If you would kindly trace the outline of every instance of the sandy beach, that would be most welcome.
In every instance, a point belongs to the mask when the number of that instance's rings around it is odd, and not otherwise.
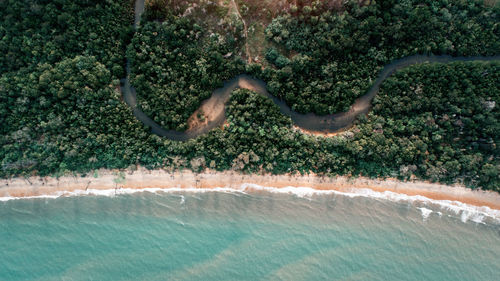
[[[230,188],[247,192],[259,192],[248,183],[264,187],[275,188],[306,187],[318,190],[333,190],[341,192],[351,192],[362,189],[370,189],[376,192],[384,192],[388,191],[409,196],[422,196],[434,200],[442,200],[457,201],[476,206],[486,206],[490,208],[500,210],[500,194],[494,192],[468,189],[462,186],[450,186],[419,181],[411,182],[403,182],[393,179],[376,180],[365,178],[333,177],[323,177],[312,174],[306,175],[281,175],[243,174],[229,171],[225,172],[207,171],[200,173],[195,173],[188,171],[169,172],[164,170],[148,170],[144,168],[139,168],[134,171],[123,171],[100,170],[85,176],[65,176],[58,178],[40,177],[5,179],[0,180],[0,197],[6,198],[11,197],[30,197],[46,195],[63,195],[67,192],[90,190],[133,189],[158,188],[164,189],[173,188],[202,188],[206,189],[221,188]]]

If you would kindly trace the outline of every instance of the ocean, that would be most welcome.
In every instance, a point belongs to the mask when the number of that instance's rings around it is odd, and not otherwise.
[[[264,188],[249,192],[221,188],[214,190],[192,190],[98,191],[57,198],[47,197],[13,200],[1,197],[0,204],[0,280],[500,280],[500,215],[498,211],[472,207],[458,203],[434,201],[388,193],[367,192],[356,194],[314,191],[307,189],[286,189],[276,190]]]

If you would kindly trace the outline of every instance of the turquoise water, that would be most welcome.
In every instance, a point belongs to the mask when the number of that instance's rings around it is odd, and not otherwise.
[[[0,202],[0,280],[237,280],[486,280],[500,280],[500,227],[497,221],[484,220],[480,223],[468,220],[464,223],[462,214],[431,205],[414,202],[394,202],[387,200],[359,197],[354,198],[336,194],[311,195],[303,197],[292,194],[279,194],[262,191],[247,194],[238,192],[171,192],[123,194],[111,197],[101,196],[83,196],[48,199],[13,200]]]

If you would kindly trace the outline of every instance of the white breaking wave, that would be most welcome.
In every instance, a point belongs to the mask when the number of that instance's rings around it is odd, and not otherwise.
[[[285,193],[294,194],[300,197],[309,197],[313,195],[328,194],[336,194],[352,198],[361,197],[392,201],[395,202],[407,202],[411,203],[420,202],[426,205],[434,205],[444,210],[450,211],[460,216],[461,221],[465,223],[469,220],[478,223],[482,223],[487,216],[500,224],[500,210],[492,209],[486,206],[476,206],[457,201],[447,200],[435,200],[424,196],[418,195],[413,196],[389,191],[380,192],[365,188],[353,188],[350,192],[345,192],[334,190],[318,190],[307,187],[290,187],[280,188],[264,187],[253,184],[246,184],[245,186],[258,190],[263,190],[275,193]],[[420,209],[425,220],[429,216],[432,210],[425,208],[425,210]]]
[[[430,209],[424,207],[420,207],[416,209],[420,209],[420,210],[422,214],[423,219],[426,220],[430,215],[433,211]]]
[[[298,197],[307,198],[318,195],[323,195],[332,194],[344,196],[351,198],[362,197],[395,202],[422,203],[427,206],[436,206],[443,210],[451,211],[460,218],[462,222],[472,221],[478,223],[483,223],[485,218],[490,218],[500,224],[500,210],[492,209],[486,206],[476,206],[457,201],[445,200],[435,200],[424,196],[418,195],[413,196],[389,191],[380,192],[365,188],[353,188],[347,192],[334,190],[319,190],[308,187],[296,187],[290,186],[281,188],[267,187],[249,183],[246,183],[237,188],[222,187],[212,188],[183,188],[179,187],[171,188],[148,188],[136,189],[128,188],[106,189],[95,189],[68,191],[58,192],[51,195],[44,195],[21,197],[0,197],[0,201],[4,201],[27,199],[55,199],[61,197],[86,196],[104,196],[111,197],[119,195],[139,193],[145,192],[154,193],[162,192],[167,193],[177,193],[181,192],[192,193],[197,193],[216,192],[238,194],[245,194],[252,191],[260,191],[283,194],[292,194]],[[423,207],[418,207],[422,214],[424,220],[429,217],[433,210]],[[184,198],[181,198],[181,204],[184,203]],[[438,210],[437,215],[443,215]]]

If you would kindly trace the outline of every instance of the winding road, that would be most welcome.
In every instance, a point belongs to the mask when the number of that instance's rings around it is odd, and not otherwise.
[[[223,125],[226,119],[225,110],[225,105],[234,90],[238,88],[248,89],[258,93],[270,99],[279,107],[282,114],[289,116],[296,126],[312,134],[330,134],[349,128],[360,114],[367,114],[371,108],[371,102],[378,92],[382,82],[395,72],[403,68],[413,65],[425,63],[446,63],[460,61],[500,61],[500,55],[487,57],[481,56],[469,57],[436,56],[412,55],[392,62],[384,67],[368,92],[356,100],[349,111],[345,112],[322,116],[312,113],[302,114],[294,111],[282,100],[272,95],[268,92],[264,81],[243,74],[225,82],[223,87],[215,90],[210,98],[202,102],[200,108],[195,111],[190,118],[190,128],[184,132],[180,132],[172,130],[166,130],[149,117],[137,107],[136,91],[130,84],[130,65],[127,59],[127,78],[122,79],[121,89],[124,101],[130,106],[135,117],[145,125],[151,127],[152,133],[177,141],[185,141],[202,135],[216,127]],[[144,0],[135,0],[135,15],[134,28],[140,23],[140,18],[144,8]],[[205,117],[203,122],[197,120],[198,113],[202,113]]]

